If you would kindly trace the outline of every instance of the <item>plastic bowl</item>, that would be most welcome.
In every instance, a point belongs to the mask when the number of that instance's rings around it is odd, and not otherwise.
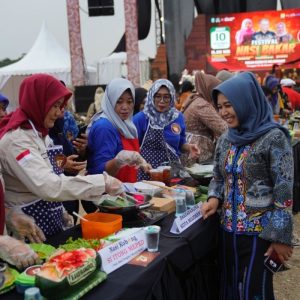
[[[82,216],[89,221],[85,221],[81,220],[82,235],[84,239],[93,239],[102,238],[109,235],[114,233],[122,228],[122,217],[121,215],[105,213],[96,212],[92,213]]]
[[[135,183],[134,184],[134,188],[138,191],[142,193],[144,193],[153,196],[162,191],[164,189],[153,185],[142,182],[137,182]],[[165,183],[158,181],[152,181],[153,183],[161,186],[165,186]]]

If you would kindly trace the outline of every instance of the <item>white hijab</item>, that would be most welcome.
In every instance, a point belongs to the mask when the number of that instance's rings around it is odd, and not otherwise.
[[[137,135],[137,130],[132,120],[133,110],[129,118],[123,121],[118,115],[115,111],[115,106],[120,97],[126,90],[130,89],[134,102],[135,94],[135,90],[133,85],[128,79],[118,78],[113,80],[107,85],[102,102],[102,107],[103,113],[101,114],[101,118],[106,118],[119,130],[122,135],[126,138],[132,139],[137,138],[138,134]]]

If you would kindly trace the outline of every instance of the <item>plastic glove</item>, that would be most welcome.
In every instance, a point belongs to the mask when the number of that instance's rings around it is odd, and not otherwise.
[[[73,227],[74,225],[74,220],[73,216],[71,216],[64,208],[63,215],[63,229],[66,230]]]
[[[109,175],[105,172],[103,172],[104,179],[105,185],[105,192],[113,196],[119,195],[124,193],[123,186],[122,182],[119,180]]]
[[[139,153],[135,151],[121,150],[117,155],[115,158],[117,161],[118,167],[122,167],[126,165],[131,166],[136,166],[140,167],[147,165],[147,163],[144,159]]]
[[[17,207],[9,208],[6,218],[6,223],[8,231],[13,233],[13,236],[21,240],[25,240],[25,238],[28,238],[30,242],[35,243],[41,243],[46,240],[42,230],[37,226],[34,219],[28,215],[23,212],[21,208]]]
[[[29,246],[24,243],[9,236],[0,236],[0,257],[7,262],[18,267],[19,268],[24,268],[28,266],[41,263],[41,262],[38,256]]]

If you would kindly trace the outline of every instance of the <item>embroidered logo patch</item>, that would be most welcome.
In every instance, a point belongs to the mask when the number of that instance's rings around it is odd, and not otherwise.
[[[171,128],[172,132],[176,134],[180,134],[181,130],[181,128],[179,124],[175,123],[174,122],[171,126]]]

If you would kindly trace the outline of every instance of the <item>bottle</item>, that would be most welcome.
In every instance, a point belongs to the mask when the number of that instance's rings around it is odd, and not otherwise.
[[[31,288],[26,289],[24,295],[24,300],[42,300],[42,298],[39,288],[35,287],[31,287]]]

